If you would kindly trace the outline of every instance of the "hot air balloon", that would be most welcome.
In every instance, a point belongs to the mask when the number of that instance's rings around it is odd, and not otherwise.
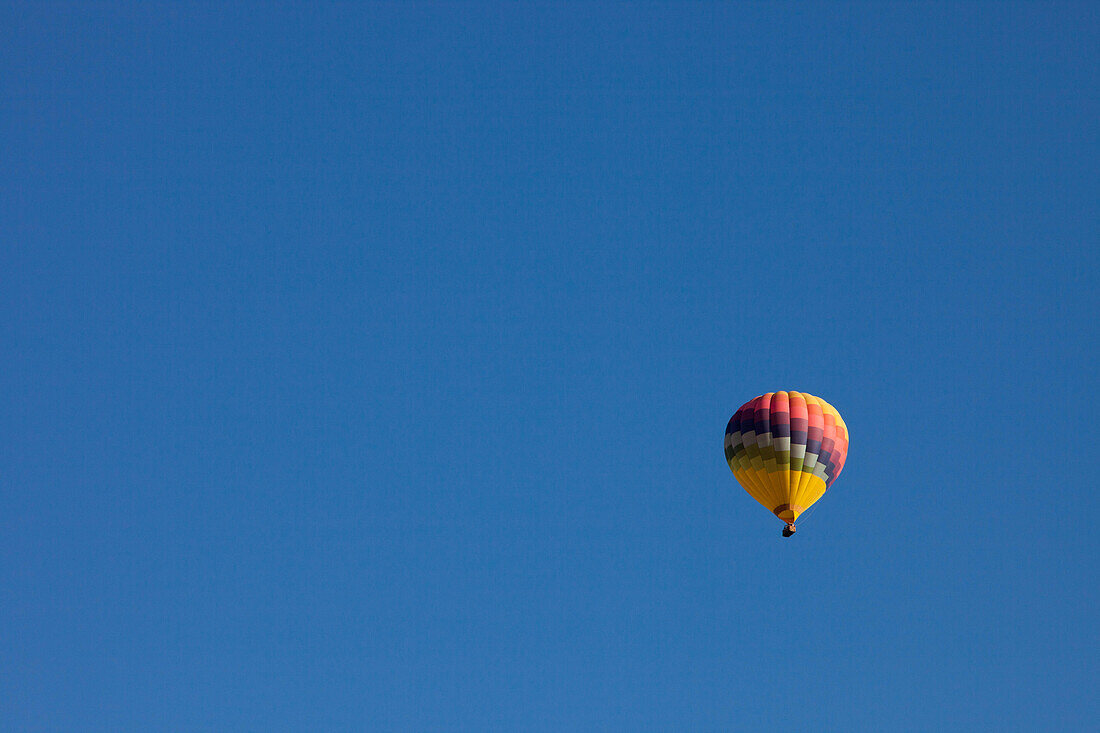
[[[846,458],[849,443],[846,425],[837,410],[824,400],[805,393],[780,391],[762,395],[742,405],[728,422],[725,437],[725,453],[728,464],[738,481],[749,494],[786,524],[782,535],[789,538],[795,531],[795,523],[799,516],[817,502],[841,472]]]

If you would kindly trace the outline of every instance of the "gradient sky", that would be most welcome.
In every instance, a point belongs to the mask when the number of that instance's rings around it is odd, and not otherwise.
[[[3,3],[0,9],[0,721],[3,731],[232,730],[299,731],[1082,730],[1099,720],[1097,417],[1100,246],[1100,5],[1092,3],[574,3]],[[853,437],[845,471],[793,538],[739,487],[723,460],[723,428],[741,402],[777,388],[817,393],[841,410]]]

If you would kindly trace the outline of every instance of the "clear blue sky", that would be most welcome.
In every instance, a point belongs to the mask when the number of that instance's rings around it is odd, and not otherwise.
[[[1072,730],[1096,724],[1098,705],[1097,373],[1100,253],[1100,5],[1085,3],[266,4],[4,2],[0,25],[0,730],[617,730]],[[793,539],[739,487],[723,460],[723,428],[741,402],[772,389],[808,390],[844,414],[853,439],[845,471]]]

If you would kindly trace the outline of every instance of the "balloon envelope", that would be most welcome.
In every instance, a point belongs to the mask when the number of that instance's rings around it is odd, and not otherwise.
[[[824,400],[805,393],[780,391],[762,395],[744,404],[728,422],[725,438],[725,452],[728,463],[738,481],[751,496],[785,522],[792,523],[821,497],[841,472],[848,451],[848,430],[838,411]]]

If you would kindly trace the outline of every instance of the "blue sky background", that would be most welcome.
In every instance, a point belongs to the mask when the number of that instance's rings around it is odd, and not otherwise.
[[[1085,3],[256,4],[3,2],[0,15],[0,728],[7,730],[1074,730],[1100,720],[1097,565],[1097,274],[1100,270],[1100,5]],[[831,401],[847,419],[853,442],[843,474],[793,539],[737,485],[722,457],[725,422],[743,401],[775,389],[805,390]]]

